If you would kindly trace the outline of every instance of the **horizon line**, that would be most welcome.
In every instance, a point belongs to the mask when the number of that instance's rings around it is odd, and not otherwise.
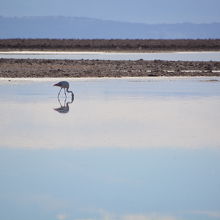
[[[152,25],[174,25],[178,24],[181,25],[185,24],[200,25],[201,25],[220,24],[220,21],[204,22],[193,22],[187,21],[172,23],[167,22],[161,23],[162,22],[154,23],[137,22],[127,21],[115,20],[98,18],[92,17],[78,16],[74,16],[56,15],[24,15],[20,16],[16,15],[14,16],[10,16],[0,15],[0,18],[19,18],[17,19],[24,18],[62,18],[79,19],[84,19],[93,20],[110,22],[123,23],[133,24]]]

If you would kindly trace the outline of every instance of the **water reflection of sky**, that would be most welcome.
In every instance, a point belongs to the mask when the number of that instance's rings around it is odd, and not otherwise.
[[[17,59],[61,59],[78,60],[82,59],[97,60],[95,59],[102,60],[137,60],[141,59],[146,60],[161,60],[180,61],[178,60],[187,61],[220,61],[220,51],[216,51],[182,52],[162,52],[156,53],[158,52],[148,53],[139,53],[141,52],[134,53],[104,52],[52,52],[35,51],[37,52],[29,51],[10,51],[8,52],[0,52],[0,58]]]
[[[28,219],[115,220],[181,220],[220,219],[220,140],[219,136],[220,124],[220,82],[211,82],[203,78],[172,80],[167,79],[147,80],[142,79],[74,80],[70,82],[76,96],[74,102],[69,105],[69,113],[61,114],[53,110],[60,105],[56,97],[57,89],[51,87],[53,81],[0,81],[0,177],[1,181],[0,194],[0,219]]]

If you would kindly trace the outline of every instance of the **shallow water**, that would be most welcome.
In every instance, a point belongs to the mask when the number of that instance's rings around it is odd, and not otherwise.
[[[95,59],[102,60],[137,60],[141,59],[146,60],[162,60],[179,61],[177,60],[186,61],[220,61],[220,52],[170,52],[148,53],[117,53],[111,52],[113,53],[97,52],[42,52],[24,51],[22,52],[0,52],[0,58],[4,58],[25,59],[66,59],[75,60],[84,59],[97,60]]]
[[[76,220],[83,219],[134,220],[157,219],[161,220],[170,219],[183,220],[218,219],[220,215],[220,111],[220,85],[219,78],[161,78],[79,79],[69,80],[75,95],[73,103],[69,97],[57,99],[58,88],[52,86],[57,80],[9,80],[4,79],[0,80],[0,177],[1,181],[0,196],[0,219],[8,220],[19,219],[41,219]]]

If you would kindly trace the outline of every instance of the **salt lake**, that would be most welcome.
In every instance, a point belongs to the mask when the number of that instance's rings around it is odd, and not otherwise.
[[[74,100],[68,97],[61,96],[57,98],[58,88],[51,85],[63,79],[0,79],[0,205],[0,219],[9,220],[19,219],[26,220],[56,220],[155,220],[212,220],[220,218],[220,77],[174,78],[155,78],[107,78],[69,79],[74,95]]]
[[[68,59],[73,60],[84,59],[97,60],[95,59],[104,60],[137,60],[141,59],[146,60],[162,60],[179,61],[177,60],[184,61],[220,61],[220,51],[211,51],[189,52],[175,52],[141,53],[132,53],[98,52],[60,52],[32,51],[12,51],[6,52],[0,51],[0,58],[26,59]]]

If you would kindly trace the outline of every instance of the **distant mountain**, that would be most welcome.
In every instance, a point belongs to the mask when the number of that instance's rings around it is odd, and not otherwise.
[[[111,21],[77,17],[6,17],[0,17],[0,39],[9,38],[61,38],[66,39],[70,38],[81,39],[203,39],[220,38],[220,23],[202,24],[183,23],[179,24],[152,24],[132,23]]]

